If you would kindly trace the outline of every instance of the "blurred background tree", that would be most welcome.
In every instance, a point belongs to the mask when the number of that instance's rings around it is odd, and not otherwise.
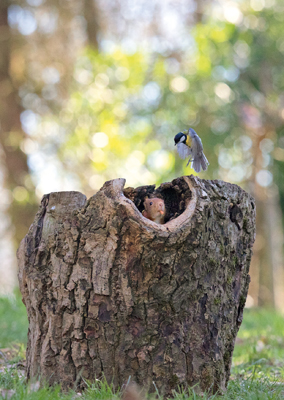
[[[201,136],[210,166],[208,171],[199,175],[207,179],[221,179],[239,184],[257,199],[257,234],[252,265],[249,305],[262,305],[284,309],[283,213],[284,205],[284,76],[282,72],[284,49],[284,6],[280,0],[222,1],[213,2],[181,0],[153,1],[101,0],[4,0],[0,7],[0,52],[1,186],[2,253],[10,251],[10,258],[1,266],[2,288],[7,286],[8,273],[14,264],[11,242],[16,247],[27,231],[42,195],[50,191],[79,190],[91,197],[108,178],[125,177],[129,186],[159,183],[193,172],[176,155],[173,143],[174,134],[191,126]]]

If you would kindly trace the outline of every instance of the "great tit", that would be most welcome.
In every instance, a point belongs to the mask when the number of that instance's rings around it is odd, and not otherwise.
[[[195,131],[190,127],[189,130],[180,132],[175,136],[174,141],[177,146],[177,150],[179,155],[181,159],[189,158],[187,165],[192,161],[192,167],[198,174],[201,170],[201,167],[205,171],[208,167],[209,163],[205,155],[204,155],[202,142],[200,138]]]

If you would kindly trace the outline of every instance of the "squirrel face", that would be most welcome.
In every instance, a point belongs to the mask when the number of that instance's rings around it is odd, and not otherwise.
[[[147,218],[157,223],[162,224],[164,223],[165,207],[164,200],[159,198],[146,198],[144,202],[144,206],[145,210],[143,210],[142,215]]]

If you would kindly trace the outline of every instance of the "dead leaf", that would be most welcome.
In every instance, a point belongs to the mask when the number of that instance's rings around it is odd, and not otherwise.
[[[9,400],[16,392],[15,390],[11,389],[1,389],[0,387],[0,396],[2,396],[5,400]]]
[[[40,388],[40,381],[36,381],[36,382],[30,384],[29,387],[29,391],[31,392],[35,392],[39,390]]]

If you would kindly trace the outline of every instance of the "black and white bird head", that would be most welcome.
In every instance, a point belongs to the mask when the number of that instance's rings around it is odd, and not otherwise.
[[[175,140],[175,145],[177,145],[179,143],[185,143],[187,139],[187,135],[183,132],[179,132],[179,133],[175,135],[174,142]]]

